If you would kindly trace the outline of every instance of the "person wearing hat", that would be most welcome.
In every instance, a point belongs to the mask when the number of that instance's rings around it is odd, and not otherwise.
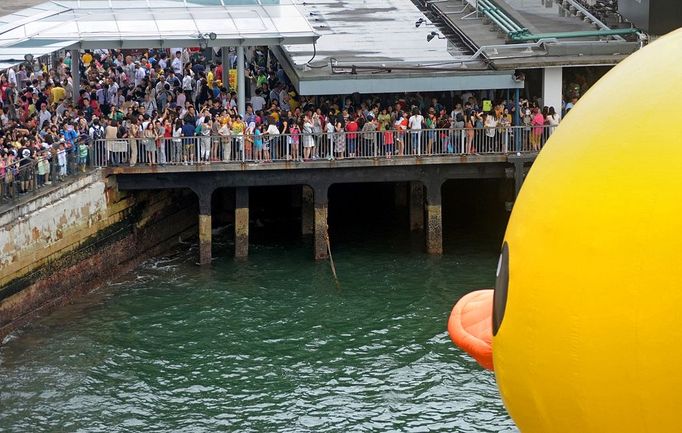
[[[93,59],[92,55],[88,52],[86,52],[82,57],[82,63],[85,68],[91,67],[90,66]]]
[[[222,89],[223,85],[222,81],[218,79],[213,82],[213,86],[212,90],[213,96],[216,99],[220,97],[221,87]]]

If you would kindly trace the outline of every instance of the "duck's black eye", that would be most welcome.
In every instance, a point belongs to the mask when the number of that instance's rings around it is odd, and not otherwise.
[[[497,269],[497,276],[493,301],[493,335],[496,335],[501,325],[505,312],[506,307],[509,281],[509,248],[507,243],[504,242]]]

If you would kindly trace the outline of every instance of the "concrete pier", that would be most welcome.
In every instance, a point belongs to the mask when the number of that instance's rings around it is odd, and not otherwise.
[[[315,222],[314,190],[310,186],[304,185],[301,189],[301,231],[302,235],[310,235],[314,234]]]
[[[211,206],[212,190],[204,190],[195,191],[199,199],[199,213],[198,222],[199,244],[199,251],[200,255],[199,260],[200,265],[210,265],[212,258],[212,211]]]
[[[426,208],[427,217],[426,230],[426,250],[428,254],[437,255],[443,254],[443,248],[442,211],[442,194],[441,192],[442,182],[431,182],[426,188],[427,205]]]
[[[243,258],[248,257],[249,231],[249,191],[248,187],[237,187],[235,194],[235,221],[234,225],[235,231],[235,258]]]
[[[43,316],[112,279],[118,278],[151,257],[158,255],[177,245],[180,240],[197,236],[197,211],[194,193],[187,188],[172,190],[120,191],[114,178],[104,178],[99,170],[81,176],[68,178],[58,186],[46,186],[37,194],[28,194],[11,207],[0,210],[0,237],[2,244],[0,251],[0,346],[6,336],[38,315]]]
[[[199,235],[200,265],[210,265],[212,258],[212,218],[210,214],[199,214]]]
[[[408,184],[404,182],[396,182],[394,185],[394,204],[396,208],[404,208],[408,206]]]
[[[424,229],[424,187],[422,183],[417,181],[409,182],[409,196],[410,218],[410,231],[420,231]]]
[[[185,166],[146,167],[112,167],[104,170],[105,176],[115,176],[120,189],[124,191],[177,189],[192,189],[200,198],[200,239],[201,263],[208,264],[211,259],[211,194],[220,187],[236,191],[235,232],[237,258],[248,255],[248,222],[249,216],[248,187],[287,186],[299,190],[290,197],[294,208],[298,202],[301,206],[301,233],[314,233],[313,256],[319,260],[328,258],[327,244],[328,226],[328,190],[331,185],[358,183],[395,183],[395,206],[400,207],[404,196],[409,209],[410,229],[414,231],[424,230],[426,250],[432,254],[442,254],[442,213],[440,188],[446,180],[471,179],[514,179],[516,192],[520,189],[523,178],[535,158],[535,154],[516,155],[476,155],[457,157],[432,157],[422,160],[411,160],[407,157],[399,159],[310,161],[297,168],[292,168],[289,162],[276,162],[269,164],[217,164],[200,168]]]
[[[314,194],[314,256],[315,260],[323,260],[329,257],[327,247],[328,225],[328,190],[329,186],[325,184],[313,186]]]

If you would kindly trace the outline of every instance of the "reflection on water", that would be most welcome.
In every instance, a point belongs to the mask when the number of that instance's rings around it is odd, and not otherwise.
[[[444,328],[452,302],[468,290],[492,286],[497,246],[463,245],[439,259],[416,252],[408,239],[373,243],[358,238],[336,246],[335,258],[341,286],[334,285],[327,263],[312,263],[308,245],[263,245],[253,248],[250,260],[238,263],[225,255],[217,257],[211,270],[201,270],[193,264],[194,251],[178,251],[146,263],[132,273],[14,334],[0,351],[0,432],[68,431],[73,432],[209,432],[221,431],[258,432],[436,432],[516,432],[503,407],[492,374],[477,367],[474,362],[452,346]],[[231,246],[218,244],[216,250],[230,251]]]

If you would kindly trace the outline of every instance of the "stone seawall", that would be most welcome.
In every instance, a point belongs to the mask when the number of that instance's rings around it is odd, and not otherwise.
[[[186,191],[141,191],[131,194],[119,192],[114,178],[102,178],[100,173],[96,172],[18,206],[0,216],[0,342],[10,332],[31,320],[36,314],[49,311],[108,280],[130,270],[143,260],[175,245],[180,238],[196,234],[197,204],[193,193]]]

